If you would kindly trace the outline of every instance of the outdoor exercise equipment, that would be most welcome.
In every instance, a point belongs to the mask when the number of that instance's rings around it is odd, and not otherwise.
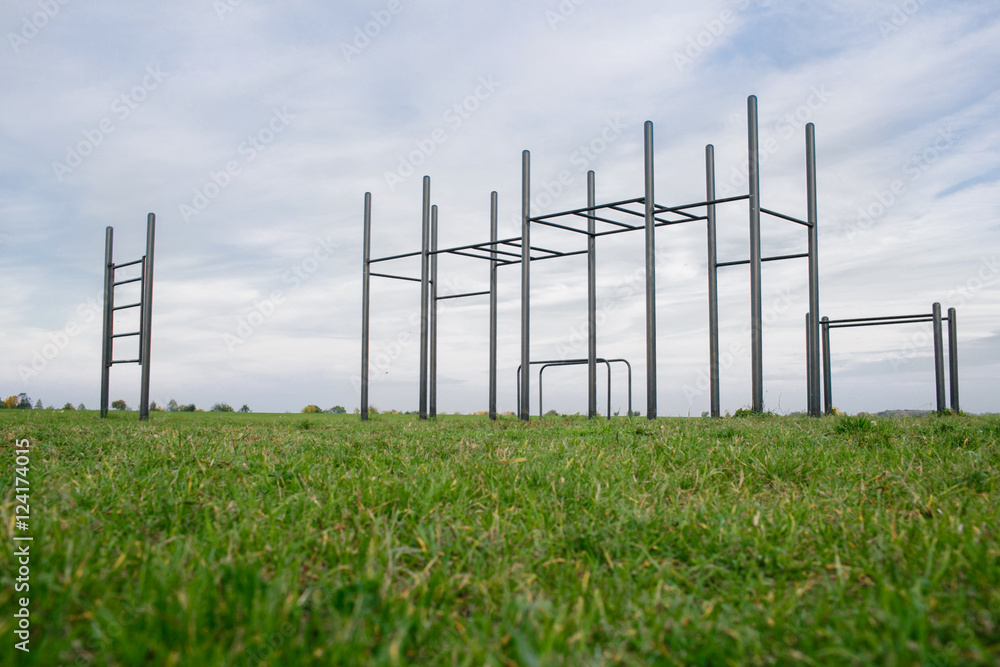
[[[147,220],[146,254],[138,260],[117,264],[113,263],[113,227],[106,227],[106,237],[102,347],[101,401],[100,416],[106,418],[108,410],[110,371],[112,366],[117,364],[138,363],[142,368],[139,413],[140,420],[148,420],[149,404],[150,355],[151,331],[151,315],[153,284],[153,266],[155,223],[155,215],[149,212]],[[139,331],[115,334],[113,330],[115,312],[139,308]],[[114,359],[114,340],[128,337],[139,337],[138,359]],[[138,302],[115,306],[115,287],[137,282],[141,283],[141,294]],[[115,271],[135,265],[141,265],[140,277],[116,281]]]

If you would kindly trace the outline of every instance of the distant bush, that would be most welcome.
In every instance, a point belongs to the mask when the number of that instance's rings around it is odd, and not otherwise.
[[[302,413],[310,414],[317,413],[321,413],[324,411],[316,405],[308,405],[301,410]]]
[[[211,411],[214,412],[234,412],[234,409],[229,404],[223,403],[217,403],[212,406]]]
[[[334,414],[346,414],[346,408],[340,405],[336,405],[329,410],[329,413]]]

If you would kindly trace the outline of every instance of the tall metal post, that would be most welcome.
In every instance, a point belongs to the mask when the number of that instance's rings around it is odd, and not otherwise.
[[[815,128],[813,123],[808,123],[805,129],[806,147],[807,202],[808,240],[808,266],[809,312],[813,315],[808,335],[807,357],[808,381],[809,385],[807,394],[810,398],[808,408],[809,414],[816,417],[820,416],[819,334],[816,318],[819,312],[818,228],[818,217],[816,172]]]
[[[829,318],[825,316],[821,318],[823,383],[824,413],[828,415],[832,414],[833,407],[832,400],[832,387],[831,368],[829,330]]]
[[[807,408],[807,414],[814,416],[812,410],[815,398],[813,391],[813,377],[814,367],[812,366],[813,350],[813,342],[811,334],[812,330],[816,328],[813,322],[812,313],[806,312],[805,317],[806,349]]]
[[[646,296],[646,350],[647,420],[654,420],[657,416],[656,349],[655,290],[655,221],[653,145],[653,123],[647,120],[644,125],[644,191]]]
[[[943,412],[947,409],[946,405],[945,390],[942,315],[940,303],[935,302],[932,307],[934,348],[935,380],[937,412]]]
[[[587,174],[587,190],[588,206],[591,210],[588,219],[588,236],[587,247],[588,269],[588,398],[588,418],[592,419],[598,415],[597,408],[597,381],[596,360],[597,356],[596,285],[596,223],[593,210],[596,204],[595,172],[591,170]]]
[[[429,336],[429,406],[428,411],[430,417],[436,417],[437,379],[437,296],[438,274],[437,270],[438,258],[436,253],[438,245],[437,241],[438,227],[438,205],[432,205],[431,228],[430,285],[430,297],[429,302],[430,314],[429,325],[430,329]]]
[[[956,308],[948,308],[948,329],[950,396],[951,410],[956,414],[960,412],[959,393],[958,355],[957,338]]]
[[[529,323],[530,315],[530,153],[526,149],[522,154],[522,204],[521,291],[521,366],[523,370],[521,377],[521,398],[519,406],[519,418],[525,421],[529,421],[530,409],[529,381],[530,377]]]
[[[427,420],[428,406],[428,361],[429,311],[429,268],[430,226],[430,176],[424,176],[423,183],[422,229],[421,282],[420,355],[419,419]]]
[[[748,96],[748,159],[749,205],[750,269],[751,333],[751,358],[752,408],[754,412],[763,412],[763,374],[761,260],[760,223],[759,158],[757,96]]]
[[[368,420],[369,400],[369,362],[370,314],[370,270],[371,248],[371,212],[372,198],[370,192],[366,192],[364,199],[363,261],[362,302],[361,374],[360,417],[362,421]]]
[[[707,207],[708,280],[709,320],[710,408],[712,417],[720,417],[720,375],[719,352],[718,292],[716,204],[712,203],[715,199],[715,174],[714,145],[706,145],[705,157],[706,161],[706,199],[709,203]]]
[[[498,322],[497,265],[496,245],[498,238],[498,193],[494,190],[491,194],[490,207],[490,238],[491,242],[490,279],[490,326],[489,353],[489,420],[497,420],[497,326]]]
[[[103,326],[102,337],[102,365],[100,415],[104,419],[108,413],[110,372],[112,357],[112,340],[111,336],[112,326],[114,293],[113,288],[114,278],[113,255],[113,227],[107,226],[106,233]]]
[[[149,213],[147,217],[147,230],[146,253],[143,264],[141,323],[140,350],[141,370],[141,384],[139,414],[140,420],[147,420],[149,415],[149,391],[151,360],[151,336],[154,254],[155,226],[155,213]]]

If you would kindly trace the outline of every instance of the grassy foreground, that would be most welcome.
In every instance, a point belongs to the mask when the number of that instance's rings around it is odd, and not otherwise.
[[[492,425],[485,417],[445,417],[424,424],[409,416],[379,416],[364,424],[353,415],[249,415],[156,413],[144,424],[131,412],[100,421],[91,412],[0,411],[2,483],[0,663],[50,665],[274,665],[407,664],[506,665],[788,664],[907,665],[1000,664],[1000,419],[962,416],[898,419],[769,417],[595,421],[552,417],[526,426],[509,418]],[[14,534],[14,441],[31,439],[31,653],[15,651]]]

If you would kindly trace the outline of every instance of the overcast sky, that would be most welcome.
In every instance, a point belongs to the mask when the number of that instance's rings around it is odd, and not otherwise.
[[[930,313],[934,301],[958,310],[962,408],[975,413],[1000,409],[1000,128],[1000,9],[994,0],[946,2],[713,0],[694,2],[565,0],[482,3],[398,0],[348,3],[184,0],[163,4],[58,0],[7,0],[0,13],[0,281],[0,370],[4,395],[24,392],[48,405],[99,404],[101,309],[105,226],[114,226],[117,262],[143,256],[146,213],[157,214],[151,396],[157,402],[248,404],[254,411],[299,411],[305,404],[359,406],[363,193],[373,193],[373,257],[415,251],[420,247],[421,177],[427,173],[440,214],[440,248],[489,240],[489,192],[498,191],[502,236],[518,236],[521,150],[531,149],[535,211],[539,214],[585,206],[586,170],[595,169],[599,202],[642,196],[642,122],[655,124],[656,198],[664,206],[704,199],[704,146],[715,144],[720,194],[746,194],[746,96],[759,98],[763,206],[805,218],[804,124],[816,123],[822,314],[834,318]],[[699,222],[657,230],[659,415],[698,415],[709,409],[705,226]],[[931,326],[917,324],[832,332],[834,405],[848,412],[934,408]],[[643,241],[641,232],[600,239],[598,249],[599,356],[632,362],[635,408],[645,411]],[[807,308],[805,261],[793,260],[763,266],[765,407],[783,413],[805,409],[804,315]],[[371,403],[383,409],[417,408],[419,284],[373,278]],[[488,300],[480,297],[440,303],[439,412],[487,409]],[[575,257],[533,264],[532,358],[585,357],[586,259]],[[749,272],[744,266],[720,269],[723,411],[750,404]],[[500,269],[500,410],[515,410],[515,372],[519,359],[519,270]],[[545,409],[586,412],[585,367],[546,371]],[[720,210],[720,262],[748,257],[747,209],[741,202]],[[442,293],[485,290],[488,264],[446,256],[439,261]],[[763,255],[805,252],[805,228],[778,220],[763,220]],[[115,366],[110,397],[138,405],[139,367]],[[569,251],[584,248],[578,235],[538,229],[532,242]],[[613,410],[627,410],[625,375],[614,375]],[[116,323],[118,333],[136,328],[136,311],[123,311]],[[415,277],[418,266],[401,261],[387,270]],[[134,343],[120,342],[115,357],[134,356]],[[137,293],[121,288],[119,304]]]

